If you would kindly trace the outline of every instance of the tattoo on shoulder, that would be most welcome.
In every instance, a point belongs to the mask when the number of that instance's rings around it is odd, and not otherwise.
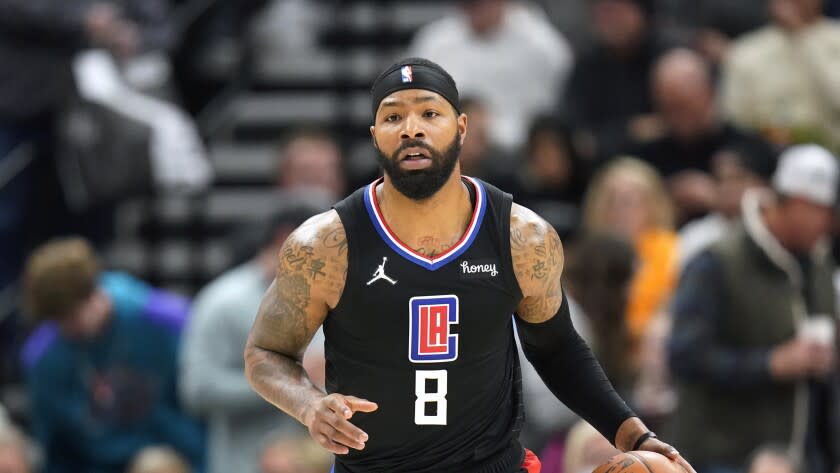
[[[346,254],[348,245],[345,231],[342,225],[338,225],[326,232],[325,233],[322,241],[325,247],[329,249],[337,249],[340,256]]]
[[[345,232],[338,217],[325,221],[329,216],[321,216],[322,221],[306,222],[288,238],[280,251],[277,278],[280,289],[288,291],[296,290],[305,291],[309,296],[317,289],[312,285],[317,283],[318,292],[325,297],[327,303],[331,302],[332,296],[341,292],[346,277],[347,265],[347,240]],[[289,296],[292,301],[309,303],[289,293],[282,296]]]
[[[561,286],[561,276],[564,262],[562,244],[555,230],[546,222],[530,211],[516,205],[511,220],[511,249],[515,273],[525,298],[520,305],[518,313],[528,319],[543,319],[554,314],[559,306],[562,297]]]

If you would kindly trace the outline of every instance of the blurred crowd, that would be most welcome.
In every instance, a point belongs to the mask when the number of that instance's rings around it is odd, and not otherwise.
[[[351,100],[330,111],[331,123],[317,123],[308,107],[270,111],[301,120],[262,141],[272,149],[262,190],[270,190],[271,204],[263,216],[220,229],[230,258],[194,291],[178,290],[162,276],[151,281],[108,259],[121,237],[114,229],[125,202],[183,196],[201,202],[224,184],[218,169],[247,171],[235,151],[216,163],[209,152],[220,141],[213,117],[236,94],[266,91],[255,71],[275,63],[285,78],[315,65],[324,51],[345,40],[347,25],[335,23],[353,6],[362,24],[380,10],[397,11],[361,39],[375,58],[363,84],[398,56],[421,56],[439,63],[456,79],[470,125],[460,158],[462,173],[488,180],[543,216],[559,231],[566,249],[564,281],[576,327],[594,349],[612,383],[640,416],[702,473],[840,473],[840,373],[837,362],[840,231],[836,214],[840,167],[840,0],[441,0],[392,9],[396,1],[207,0],[0,0],[0,241],[0,473],[327,473],[332,461],[298,423],[258,397],[244,380],[242,350],[261,297],[273,278],[276,253],[293,228],[377,175],[371,147],[360,165],[344,128],[365,129],[370,117],[352,125]],[[545,473],[586,473],[616,452],[608,441],[562,406],[523,362],[527,418],[522,442],[541,456]],[[317,335],[303,361],[313,380],[324,385],[323,334]],[[234,213],[258,206],[247,198]],[[316,86],[302,79],[294,90]]]

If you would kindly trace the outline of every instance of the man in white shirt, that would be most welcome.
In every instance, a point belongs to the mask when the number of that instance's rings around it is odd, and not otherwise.
[[[728,54],[723,66],[721,97],[724,111],[736,124],[758,130],[778,144],[817,142],[836,149],[840,148],[840,24],[822,15],[823,0],[768,0],[773,23],[736,41]]]
[[[557,103],[558,94],[562,89],[573,62],[572,50],[567,42],[538,8],[507,0],[460,0],[457,13],[427,25],[419,30],[409,48],[410,56],[425,57],[441,65],[454,77],[461,94],[478,97],[489,105],[493,120],[491,137],[498,146],[510,150],[522,146],[530,122],[538,113],[550,111]]]

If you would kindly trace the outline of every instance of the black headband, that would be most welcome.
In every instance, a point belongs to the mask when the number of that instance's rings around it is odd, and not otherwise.
[[[381,101],[389,95],[397,91],[407,89],[423,89],[438,93],[451,103],[455,109],[456,113],[460,113],[459,95],[454,80],[439,65],[424,60],[420,63],[415,63],[409,60],[393,65],[380,75],[372,86],[373,114],[375,116]]]

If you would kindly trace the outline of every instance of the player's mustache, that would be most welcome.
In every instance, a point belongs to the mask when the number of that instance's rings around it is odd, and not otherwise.
[[[429,145],[423,141],[414,139],[403,142],[394,152],[392,156],[396,159],[399,154],[405,150],[409,148],[416,147],[425,149],[429,151],[433,158],[437,156],[437,151]]]

